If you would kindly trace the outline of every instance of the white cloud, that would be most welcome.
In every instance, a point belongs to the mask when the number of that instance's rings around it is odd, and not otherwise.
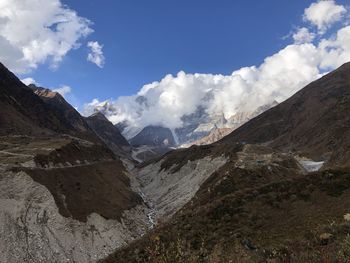
[[[298,28],[298,30],[294,33],[292,37],[293,37],[295,43],[298,44],[309,43],[313,41],[315,37],[315,33],[310,32],[308,28],[304,27],[300,28]]]
[[[130,123],[132,129],[140,129],[148,125],[160,125],[171,128],[178,128],[183,125],[182,116],[193,114],[200,105],[210,115],[223,115],[228,118],[238,112],[254,110],[258,107],[276,100],[280,102],[286,99],[302,87],[321,75],[318,69],[319,61],[317,49],[313,44],[303,44],[301,45],[290,45],[274,55],[265,59],[264,63],[257,67],[248,67],[235,71],[230,75],[194,74],[187,74],[180,71],[176,76],[166,75],[161,81],[146,85],[135,95],[102,102],[96,99],[90,103],[86,104],[84,110],[85,115],[91,114],[95,109],[102,110],[114,124],[125,120]]]
[[[89,54],[88,55],[87,60],[97,65],[98,67],[103,68],[105,63],[105,58],[102,51],[103,45],[101,45],[96,41],[92,42],[91,40],[87,45],[90,50]]]
[[[17,73],[24,73],[36,68],[40,64],[47,62],[53,67],[57,67],[67,53],[71,50],[80,46],[79,42],[81,38],[86,36],[94,31],[90,27],[91,22],[85,18],[79,17],[75,11],[70,9],[58,0],[0,0],[0,59],[4,64]]]
[[[28,78],[21,79],[21,83],[22,81],[25,85],[29,86],[27,85],[33,84],[37,84],[36,81],[32,78],[30,77],[26,77]]]
[[[320,55],[322,56],[322,61],[320,66],[325,69],[333,69],[337,67],[342,64],[350,61],[350,26],[345,27],[338,30],[335,36],[329,39],[324,39],[320,41],[319,48]]]
[[[121,97],[115,100],[100,101],[96,99],[89,103],[85,104],[84,112],[87,116],[97,110],[102,110],[113,123],[125,121],[129,122],[129,127],[126,131],[127,136],[134,135],[136,131],[148,125],[160,125],[171,128],[178,128],[183,126],[183,116],[193,114],[200,107],[212,116],[223,114],[227,119],[238,112],[251,111],[274,100],[281,102],[289,97],[309,83],[346,62],[350,61],[350,26],[344,26],[336,30],[335,34],[328,37],[314,39],[313,33],[307,28],[298,30],[294,37],[294,43],[286,46],[274,54],[266,58],[261,65],[241,68],[228,75],[200,74],[188,74],[181,71],[176,76],[168,75],[161,80],[143,86],[137,94],[131,96]],[[337,25],[342,26],[342,22]]]
[[[68,96],[67,95],[71,93],[71,87],[70,87],[66,85],[62,85],[60,88],[54,89],[53,90],[54,92],[58,92],[60,94],[64,97]]]
[[[318,28],[320,34],[323,34],[330,26],[339,21],[343,18],[347,11],[345,7],[341,5],[337,5],[334,0],[319,0],[319,1],[310,5],[310,7],[306,8],[304,12],[304,20],[309,22],[314,25]]]

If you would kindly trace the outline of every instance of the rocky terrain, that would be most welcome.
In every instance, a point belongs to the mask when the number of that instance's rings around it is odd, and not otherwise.
[[[206,145],[211,144],[217,141],[218,141],[227,135],[231,133],[234,129],[232,128],[219,128],[214,130],[208,135],[195,141],[191,142],[190,143],[181,145],[181,148],[185,148],[189,147],[193,145]]]
[[[245,123],[267,110],[277,105],[276,101],[262,106],[251,112],[239,112],[227,119],[222,115],[209,116],[204,110],[205,109],[198,108],[196,112],[188,116],[183,116],[182,121],[183,119],[184,124],[182,128],[173,129],[159,126],[147,126],[140,131],[133,137],[129,138],[129,142],[133,147],[132,155],[134,159],[140,162],[147,161],[163,155],[171,150],[175,148],[187,148],[193,145],[205,145],[213,143],[221,139]],[[116,126],[127,137],[135,132],[135,129],[126,122],[116,124]],[[103,107],[97,107],[95,111],[100,112],[109,110],[108,106],[108,102],[105,102]]]
[[[2,108],[0,115],[0,227],[0,262],[94,262],[104,257],[117,248],[144,234],[153,225],[148,216],[151,210],[134,187],[133,180],[122,161],[106,145],[108,132],[98,135],[94,130],[98,131],[98,125],[91,128],[84,118],[58,94],[46,89],[26,86],[0,63],[0,104]],[[116,139],[112,141],[121,148],[127,144],[125,140],[121,143]]]
[[[244,262],[347,262],[350,257],[350,177],[348,148],[350,77],[350,64],[346,64],[335,71],[312,83],[283,103],[264,107],[253,113],[240,113],[228,121],[217,115],[215,125],[204,122],[196,126],[191,124],[193,119],[201,119],[203,115],[188,116],[185,134],[209,136],[194,142],[199,145],[168,151],[182,140],[178,133],[162,127],[147,127],[129,142],[122,136],[121,132],[99,112],[85,119],[57,93],[34,86],[27,87],[15,76],[0,64],[0,145],[0,236],[0,262],[7,262]],[[219,128],[219,123],[235,122],[236,128]]]
[[[184,194],[177,192],[177,182],[181,182],[184,170],[189,175],[212,160],[217,168],[203,176],[198,188],[191,189],[196,193],[189,195],[190,200],[184,206],[174,209],[169,209],[170,214],[175,213],[168,221],[159,221],[159,226],[139,240],[107,257],[103,262],[293,262],[349,262],[350,254],[350,213],[349,209],[350,179],[347,130],[350,123],[347,113],[350,103],[347,99],[350,89],[350,68],[348,63],[335,71],[312,83],[286,101],[258,116],[214,144],[203,146],[197,146],[170,152],[163,157],[143,165],[138,173],[147,194],[159,206],[156,210],[165,215],[167,211],[161,208],[174,193],[178,196],[172,199],[176,200]],[[168,193],[158,197],[154,189],[162,189],[155,185],[168,185]],[[169,186],[170,180],[168,174],[173,174],[170,178],[176,182]]]
[[[321,161],[326,161],[327,167],[340,166],[349,166],[350,156],[348,149],[350,145],[350,135],[348,131],[350,127],[350,116],[348,112],[350,108],[350,63],[347,63],[336,70],[315,81],[284,102],[260,115],[245,125],[239,128],[219,142],[223,144],[231,144],[236,142],[257,143],[264,143],[278,149],[285,151],[290,151],[297,152],[310,158]]]
[[[134,137],[129,140],[131,145],[133,146],[132,155],[134,159],[140,162],[146,161],[160,156],[173,149],[177,145],[175,139],[171,130],[170,129],[158,126],[147,126],[139,133]]]
[[[0,165],[1,172],[0,179],[1,183],[0,200],[1,207],[0,218],[1,225],[0,258],[2,262],[95,262],[109,253],[116,248],[127,243],[146,232],[151,225],[147,217],[148,209],[139,195],[132,191],[129,179],[121,162],[115,159],[113,155],[103,147],[94,145],[89,142],[73,140],[69,137],[55,138],[37,138],[22,136],[1,138]]]
[[[98,136],[117,156],[130,157],[131,153],[131,146],[127,140],[123,137],[117,127],[116,127],[101,113],[98,112],[90,116],[85,119],[90,127]]]

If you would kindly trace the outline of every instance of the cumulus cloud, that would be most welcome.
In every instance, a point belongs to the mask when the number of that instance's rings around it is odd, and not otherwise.
[[[66,85],[63,85],[59,88],[55,89],[53,89],[54,92],[58,92],[60,94],[64,97],[67,97],[65,96],[71,93],[71,87],[70,87]]]
[[[319,77],[317,50],[311,43],[301,45],[290,45],[273,56],[266,58],[264,63],[258,67],[248,67],[235,71],[230,75],[194,74],[187,74],[181,71],[176,76],[168,75],[161,80],[144,86],[135,96],[121,97],[114,101],[100,101],[96,99],[85,105],[84,111],[87,116],[95,110],[102,110],[113,123],[128,121],[131,127],[140,129],[148,125],[160,125],[174,129],[183,126],[183,116],[193,114],[200,106],[210,115],[218,115],[223,114],[227,119],[239,112],[250,111],[254,110],[259,106],[270,103],[274,100],[281,101],[293,94],[302,86]]]
[[[88,55],[87,60],[97,65],[98,67],[103,68],[105,63],[105,58],[102,50],[103,46],[101,45],[96,41],[89,41],[87,45],[90,50],[89,54]]]
[[[62,60],[65,55],[71,50],[79,47],[81,39],[94,31],[90,27],[91,23],[88,19],[78,16],[77,13],[61,3],[60,0],[0,0],[0,60],[12,70],[18,73],[24,73],[36,68],[41,63],[49,62],[52,67],[56,67]]]
[[[334,0],[319,0],[318,2],[311,4],[311,6],[305,9],[304,16],[304,20],[309,22],[314,25],[318,28],[320,34],[322,34],[332,25],[337,22],[341,20],[347,12],[346,8],[341,5],[337,5]]]
[[[298,30],[294,33],[292,37],[293,37],[294,41],[296,44],[309,43],[313,41],[316,35],[315,33],[309,31],[309,29],[305,27],[301,27],[303,28],[298,28]]]
[[[22,81],[25,85],[29,86],[27,85],[33,84],[37,84],[36,81],[32,78],[30,77],[26,77],[28,78],[21,79],[21,83]]]
[[[210,115],[223,115],[227,119],[240,112],[253,111],[260,106],[270,103],[275,100],[281,102],[289,97],[309,83],[331,70],[350,60],[350,26],[345,26],[336,30],[334,35],[314,40],[314,34],[308,28],[298,30],[293,37],[294,43],[286,46],[276,53],[268,57],[258,66],[245,67],[234,71],[229,75],[201,74],[188,74],[182,71],[175,76],[167,75],[161,80],[143,86],[137,94],[131,96],[121,97],[115,100],[102,101],[95,99],[89,103],[85,104],[83,114],[88,115],[97,110],[104,112],[113,123],[125,122],[129,123],[128,130],[123,134],[129,137],[147,125],[159,125],[174,129],[184,126],[184,117],[195,113],[200,108]],[[330,19],[325,19],[329,24]]]

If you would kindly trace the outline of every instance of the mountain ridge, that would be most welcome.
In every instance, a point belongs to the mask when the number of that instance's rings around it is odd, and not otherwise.
[[[348,240],[350,225],[348,218],[348,202],[350,194],[350,174],[348,130],[350,123],[350,64],[348,63],[338,69],[311,83],[284,102],[254,118],[214,144],[192,147],[169,152],[165,156],[144,164],[140,168],[140,174],[147,173],[150,182],[143,187],[148,190],[158,179],[160,184],[152,187],[156,189],[163,187],[164,181],[171,184],[166,187],[173,189],[185,174],[194,173],[203,161],[213,160],[221,156],[227,159],[213,171],[205,175],[205,180],[189,202],[178,209],[171,219],[160,224],[156,229],[127,247],[120,249],[102,261],[107,263],[122,262],[187,262],[223,263],[260,262],[348,262]],[[311,171],[305,163],[317,163],[317,169]]]

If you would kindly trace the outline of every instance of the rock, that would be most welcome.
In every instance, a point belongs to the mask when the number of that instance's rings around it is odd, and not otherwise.
[[[253,245],[252,241],[249,239],[243,239],[241,242],[241,243],[246,249],[251,250],[255,250],[258,248],[254,245]]]
[[[321,245],[326,245],[332,240],[333,236],[332,234],[328,233],[322,233],[319,237]]]
[[[350,220],[350,213],[348,213],[343,216],[344,220],[349,222]]]

